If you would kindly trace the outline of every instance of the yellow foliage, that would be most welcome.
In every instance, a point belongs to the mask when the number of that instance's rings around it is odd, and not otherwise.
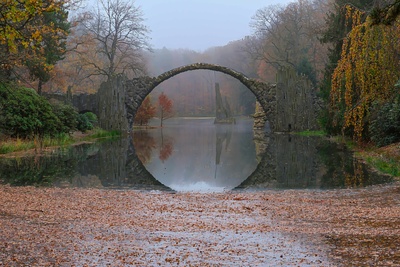
[[[3,2],[0,6],[0,24],[2,28],[0,32],[0,44],[6,46],[5,49],[8,53],[3,55],[10,65],[19,63],[19,61],[26,60],[27,55],[36,56],[34,51],[23,51],[32,48],[39,47],[44,34],[49,31],[49,25],[44,25],[40,23],[33,23],[31,22],[40,21],[44,12],[55,12],[61,9],[69,0],[26,0],[22,1],[12,0],[3,0]],[[55,38],[58,38],[58,31],[53,29]],[[19,49],[24,47],[24,50]]]
[[[400,54],[400,24],[398,21],[394,26],[376,25],[372,26],[369,18],[364,22],[361,20],[364,13],[352,7],[348,6],[346,9],[347,13],[347,19],[351,20],[353,27],[343,44],[341,57],[333,74],[331,96],[331,109],[337,111],[341,105],[345,104],[344,123],[343,128],[352,128],[354,132],[353,138],[359,141],[363,138],[363,133],[371,104],[375,102],[382,103],[393,97],[394,91],[394,85],[399,78],[400,68],[399,56]]]

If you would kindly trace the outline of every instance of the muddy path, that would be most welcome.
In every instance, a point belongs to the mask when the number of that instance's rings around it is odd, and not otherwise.
[[[207,194],[193,193],[171,193],[89,189],[68,189],[0,186],[0,266],[400,266],[400,182],[395,184],[358,189],[321,191],[305,190],[211,193]]]

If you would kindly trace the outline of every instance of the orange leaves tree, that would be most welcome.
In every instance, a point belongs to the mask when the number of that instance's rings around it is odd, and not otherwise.
[[[139,124],[140,126],[145,125],[147,125],[150,119],[154,117],[156,114],[156,107],[152,105],[151,101],[150,96],[147,96],[139,108],[135,116],[134,121],[135,124]]]
[[[160,125],[162,128],[163,124],[163,121],[173,116],[173,104],[171,99],[170,99],[162,92],[159,97],[158,100],[160,101],[158,101],[160,113]]]
[[[351,6],[347,6],[347,19],[352,21],[353,25],[352,29],[344,40],[342,48],[341,58],[332,76],[332,84],[330,108],[330,112],[334,114],[334,123],[341,124],[342,130],[353,136],[354,140],[361,141],[369,138],[367,128],[369,122],[369,118],[372,105],[380,105],[385,103],[390,100],[399,93],[394,85],[398,80],[400,76],[400,25],[398,21],[391,26],[379,25],[373,25],[369,16],[365,21],[361,20],[365,13]]]

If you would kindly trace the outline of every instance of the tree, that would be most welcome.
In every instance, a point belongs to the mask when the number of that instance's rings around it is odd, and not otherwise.
[[[365,12],[351,6],[346,5],[347,18],[353,22],[353,26],[347,37],[344,39],[341,56],[332,76],[331,107],[331,112],[340,115],[343,109],[343,120],[336,120],[335,123],[341,123],[341,127],[348,130],[355,140],[360,141],[370,138],[367,130],[370,119],[370,111],[373,105],[383,105],[399,95],[399,89],[394,86],[400,77],[400,23],[396,22],[393,26],[377,25],[374,26],[370,17],[364,20]]]
[[[86,57],[85,52],[76,51],[81,57],[82,62],[86,65],[91,66],[94,70],[94,74],[104,76],[108,79],[117,73],[124,73],[129,76],[140,74],[145,72],[142,56],[141,54],[143,49],[148,48],[147,37],[148,30],[143,23],[143,16],[141,10],[130,3],[122,0],[99,0],[96,12],[83,13],[82,18],[82,29],[87,38],[96,45],[92,46],[94,56]]]
[[[100,86],[101,83],[106,81],[103,76],[95,75],[95,69],[93,66],[86,64],[85,58],[87,59],[91,59],[96,62],[96,65],[105,65],[96,56],[95,52],[96,48],[96,44],[92,38],[82,32],[82,28],[77,20],[75,18],[71,23],[72,26],[67,43],[67,51],[63,60],[57,63],[51,73],[51,80],[44,86],[44,90],[52,92],[66,92],[70,90],[73,94],[80,93],[95,93]]]
[[[162,92],[159,97],[158,99],[160,114],[160,126],[163,127],[163,121],[173,116],[173,104],[171,99],[170,99]]]
[[[390,25],[394,23],[399,15],[400,15],[400,0],[392,0],[390,1],[386,1],[386,3],[382,6],[375,6],[370,15],[371,15],[373,25],[374,24],[381,24]]]
[[[42,69],[47,72],[52,68],[54,61],[46,60],[44,50],[46,47],[46,42],[50,43],[50,37],[53,49],[58,46],[62,49],[62,43],[68,33],[57,23],[52,22],[48,19],[53,16],[60,16],[64,22],[66,19],[65,7],[72,2],[68,0],[62,0],[58,1],[54,0],[39,1],[33,0],[20,1],[14,0],[8,0],[0,2],[0,66],[2,78],[6,80],[10,80],[15,68],[23,66],[27,61],[35,59],[42,64]]]
[[[150,119],[154,117],[156,114],[156,110],[155,106],[152,105],[151,101],[150,96],[147,96],[139,108],[136,114],[134,119],[134,123],[136,123],[140,125],[140,126],[145,125],[147,125]]]
[[[354,6],[360,9],[366,9],[372,6],[374,0],[334,0],[331,8],[326,17],[324,31],[322,35],[321,42],[329,45],[328,56],[328,62],[325,67],[324,72],[324,77],[320,87],[321,94],[320,94],[327,104],[327,106],[323,113],[324,113],[321,117],[321,123],[325,129],[330,134],[339,134],[342,130],[344,111],[344,105],[336,106],[335,112],[333,112],[329,105],[331,95],[332,79],[333,73],[341,57],[343,44],[343,41],[351,30],[353,26],[353,22],[346,18],[346,4]]]
[[[323,16],[326,8],[323,2],[302,0],[284,6],[272,5],[258,10],[252,20],[251,24],[255,32],[254,36],[248,38],[247,49],[254,59],[268,64],[272,66],[276,69],[283,67],[293,67],[300,73],[307,75],[309,79],[315,83],[317,82],[317,72],[322,70],[325,63],[325,46],[319,42],[320,30],[323,23]]]
[[[37,47],[34,52],[35,56],[27,59],[25,63],[33,80],[38,80],[38,86],[37,91],[40,96],[42,89],[42,84],[50,80],[51,76],[50,72],[58,61],[62,59],[66,51],[66,39],[69,32],[70,25],[67,21],[68,13],[63,6],[61,6],[57,11],[45,12],[43,16],[34,21],[35,24],[44,25],[50,25],[53,29],[50,31],[43,32],[42,37],[41,47]]]
[[[368,128],[372,141],[378,146],[383,146],[391,144],[396,142],[400,142],[400,93],[393,100],[386,103],[382,105],[375,105],[372,112],[374,113],[371,120],[370,124]]]

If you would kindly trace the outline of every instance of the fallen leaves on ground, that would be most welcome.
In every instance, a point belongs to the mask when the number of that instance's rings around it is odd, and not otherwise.
[[[400,182],[391,185],[370,187],[365,189],[331,190],[327,191],[299,190],[252,192],[200,193],[170,193],[121,190],[75,189],[20,187],[0,186],[0,266],[239,266],[400,266]]]

